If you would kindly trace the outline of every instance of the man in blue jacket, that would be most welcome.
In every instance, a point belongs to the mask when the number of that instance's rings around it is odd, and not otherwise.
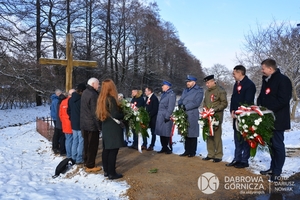
[[[184,89],[182,94],[181,97],[178,102],[178,106],[184,109],[186,112],[188,116],[189,127],[188,128],[188,135],[185,139],[185,144],[184,146],[185,150],[183,154],[180,154],[180,156],[184,156],[193,157],[196,155],[197,143],[197,137],[199,137],[199,126],[198,122],[199,118],[199,107],[203,99],[203,88],[202,88],[196,84],[197,78],[191,75],[188,75],[186,81],[186,89]]]
[[[233,76],[236,82],[235,82],[231,98],[230,109],[231,115],[233,119],[234,139],[235,147],[234,158],[231,163],[226,164],[227,167],[233,166],[237,168],[242,168],[249,167],[248,160],[250,157],[250,147],[248,143],[244,140],[240,132],[236,128],[236,118],[235,111],[239,109],[237,108],[242,105],[249,105],[249,106],[254,104],[254,99],[256,91],[255,84],[250,80],[246,74],[246,68],[242,65],[236,65],[233,70]]]
[[[60,89],[56,89],[54,94],[51,95],[51,99],[50,114],[54,124],[54,133],[52,139],[52,149],[56,155],[57,154],[59,153],[59,140],[58,131],[56,126],[56,122],[58,113],[58,105],[57,107],[59,100],[59,95],[63,93],[62,92]]]
[[[263,77],[261,89],[259,96],[257,100],[257,105],[266,107],[270,110],[272,110],[275,116],[274,130],[271,140],[270,152],[271,158],[270,168],[265,171],[259,171],[263,175],[271,174],[270,182],[279,180],[285,160],[286,154],[285,155],[284,135],[284,131],[290,128],[290,100],[292,96],[292,85],[290,80],[287,76],[283,75],[277,67],[276,61],[272,59],[267,59],[261,62],[261,66]]]

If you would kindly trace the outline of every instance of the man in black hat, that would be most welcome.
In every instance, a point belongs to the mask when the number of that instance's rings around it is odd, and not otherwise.
[[[197,143],[197,137],[199,137],[199,126],[198,122],[199,116],[199,111],[198,109],[202,101],[203,97],[203,88],[200,87],[196,84],[197,78],[191,75],[188,75],[186,81],[186,86],[187,86],[183,91],[181,97],[178,102],[178,106],[184,109],[185,111],[188,116],[189,127],[188,128],[188,134],[186,138],[185,139],[185,143],[184,147],[185,149],[184,153],[180,154],[180,156],[184,156],[193,157],[196,155]]]
[[[215,114],[218,115],[219,119],[219,124],[218,128],[214,131],[214,135],[212,136],[208,136],[207,139],[207,150],[208,152],[207,157],[203,158],[203,160],[213,160],[213,162],[218,162],[222,161],[223,154],[222,139],[221,140],[222,130],[223,112],[225,108],[226,108],[228,104],[226,91],[218,85],[217,85],[213,75],[210,75],[206,77],[205,76],[204,81],[208,89],[206,90],[204,99],[203,103],[203,107],[209,108],[213,109]]]

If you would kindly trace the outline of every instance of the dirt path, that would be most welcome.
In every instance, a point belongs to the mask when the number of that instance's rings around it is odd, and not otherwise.
[[[175,154],[165,155],[167,154],[158,154],[154,151],[150,152],[144,151],[142,154],[135,150],[126,147],[120,149],[117,161],[117,172],[125,175],[121,180],[126,180],[130,187],[126,194],[131,200],[156,199],[254,199],[258,196],[257,192],[265,194],[260,197],[267,197],[259,199],[279,199],[270,197],[269,191],[274,191],[274,186],[267,181],[267,176],[261,176],[253,174],[247,169],[237,169],[233,167],[226,167],[224,162],[214,163],[211,161],[204,161],[198,156],[192,158],[186,157],[181,157]],[[219,186],[217,190],[211,194],[204,194],[198,187],[198,180],[201,174],[211,172],[218,178]],[[97,163],[101,164],[101,148],[99,148]],[[210,179],[210,183],[211,188],[215,188],[216,179]],[[149,173],[149,169],[157,169],[157,173]],[[299,200],[300,195],[294,194],[292,196]],[[208,181],[202,177],[203,185]],[[240,194],[246,192],[251,194]],[[296,179],[300,180],[298,175]],[[239,187],[244,187],[244,189],[238,188]],[[208,192],[207,187],[205,191]]]

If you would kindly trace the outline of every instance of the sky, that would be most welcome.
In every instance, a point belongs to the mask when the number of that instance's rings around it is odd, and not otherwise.
[[[107,180],[103,175],[102,171],[98,174],[87,174],[83,169],[75,165],[66,173],[54,179],[52,178],[56,167],[63,158],[52,153],[51,147],[51,143],[37,132],[35,121],[36,117],[46,117],[50,115],[48,105],[24,109],[0,110],[0,200],[28,199],[59,200],[65,199],[72,200],[100,200],[105,199],[116,200],[129,199],[125,196],[122,196],[130,186],[124,179],[114,180]],[[223,131],[222,137],[224,154],[223,158],[223,162],[230,162],[233,160],[234,150],[232,131],[232,123],[228,109],[226,109],[222,127]],[[269,168],[270,156],[267,152],[258,151],[256,156],[250,160],[249,175],[254,174],[259,174],[260,170]],[[293,148],[300,148],[300,124],[292,121],[292,129],[285,133],[285,141],[286,147]],[[288,179],[292,174],[300,172],[300,157],[292,157],[286,158],[282,176]],[[175,129],[173,140],[175,143],[173,146],[173,154],[180,154],[184,152],[183,144],[179,142],[181,138]],[[201,137],[198,137],[197,156],[193,159],[202,158],[198,155],[207,156],[206,146]],[[158,152],[161,148],[159,137],[157,137],[154,150]],[[300,117],[300,107],[298,107],[296,116]],[[271,194],[265,194],[266,199]]]
[[[245,0],[152,0],[148,0],[152,2],[156,1],[160,10],[160,15],[163,20],[171,22],[175,27],[181,40],[194,56],[202,62],[202,67],[207,68],[211,67],[215,64],[222,64],[231,69],[238,64],[236,60],[236,55],[239,55],[245,41],[245,35],[248,35],[251,30],[255,32],[258,24],[263,27],[268,25],[275,21],[280,21],[290,22],[293,26],[297,27],[297,23],[300,23],[300,1],[298,0]]]

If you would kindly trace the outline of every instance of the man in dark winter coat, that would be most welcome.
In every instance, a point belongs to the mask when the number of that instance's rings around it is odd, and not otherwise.
[[[172,148],[170,142],[171,131],[173,123],[171,120],[171,116],[174,110],[176,102],[176,96],[172,89],[171,88],[172,84],[171,83],[167,81],[163,81],[162,86],[162,90],[163,92],[160,99],[157,117],[155,130],[155,134],[160,136],[161,146],[162,144],[162,149],[156,153],[162,153],[171,154],[172,152]]]
[[[151,87],[147,87],[146,89],[145,87],[145,96],[146,94],[145,107],[146,109],[149,114],[150,119],[149,128],[150,128],[152,137],[151,138],[151,143],[147,149],[147,151],[152,151],[155,144],[156,139],[155,128],[157,116],[158,111],[159,101],[155,94],[154,93],[152,88]],[[146,139],[147,141],[147,138]]]
[[[186,80],[186,84],[187,88],[185,89],[184,90],[178,102],[178,106],[182,108],[186,111],[188,118],[189,125],[188,130],[188,134],[186,138],[185,139],[185,143],[184,147],[185,149],[184,153],[179,156],[184,156],[193,157],[196,155],[197,145],[197,137],[199,137],[199,126],[198,122],[199,116],[199,107],[202,101],[203,97],[203,88],[202,88],[197,85],[196,84],[197,78],[191,75],[188,75]]]
[[[101,168],[95,165],[95,161],[97,154],[99,142],[99,136],[101,128],[101,123],[96,116],[96,108],[98,96],[99,94],[97,90],[99,89],[99,80],[95,78],[90,78],[85,89],[82,94],[81,100],[80,115],[80,127],[83,133],[84,141],[84,162],[86,166],[86,172],[93,172],[101,170]]]
[[[83,155],[84,141],[80,127],[80,114],[81,100],[81,96],[83,92],[86,88],[86,84],[85,83],[81,83],[76,86],[76,91],[74,92],[69,100],[68,111],[68,113],[70,117],[71,124],[73,135],[72,153],[72,157],[73,161],[77,164],[79,164],[83,163]]]
[[[233,166],[237,168],[244,168],[249,166],[248,161],[250,157],[250,147],[248,143],[244,140],[240,132],[236,128],[236,120],[235,111],[239,109],[237,108],[242,105],[253,105],[255,96],[256,90],[255,84],[250,80],[246,74],[246,68],[242,65],[236,65],[233,70],[233,76],[236,82],[235,82],[231,98],[230,109],[231,115],[233,119],[234,139],[235,147],[234,160],[230,163],[226,164],[227,167]]]
[[[290,80],[287,76],[283,75],[277,67],[276,61],[272,59],[267,59],[261,62],[263,77],[261,90],[257,101],[257,105],[265,107],[274,112],[275,118],[273,136],[271,139],[271,145],[270,149],[271,161],[269,170],[259,172],[263,175],[271,174],[272,175],[270,179],[271,182],[278,181],[280,175],[285,161],[286,153],[285,155],[284,135],[284,131],[290,128],[290,100],[292,96],[292,85]]]

